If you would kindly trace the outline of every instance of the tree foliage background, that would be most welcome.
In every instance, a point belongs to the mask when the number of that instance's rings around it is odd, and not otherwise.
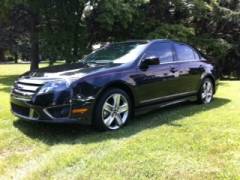
[[[240,78],[240,0],[0,0],[0,61],[14,60],[16,63],[18,59],[27,60],[31,60],[31,70],[37,69],[39,60],[49,60],[50,64],[57,60],[65,60],[66,63],[73,63],[90,51],[93,44],[114,41],[122,41],[132,39],[140,39],[167,38],[187,42],[193,45],[212,58],[221,68],[222,75],[232,76]]]

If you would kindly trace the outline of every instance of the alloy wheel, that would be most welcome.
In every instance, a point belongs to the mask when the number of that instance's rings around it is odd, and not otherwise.
[[[213,86],[211,82],[212,81],[207,80],[203,83],[201,96],[203,103],[207,104],[211,102],[213,97]]]
[[[129,104],[127,100],[123,95],[119,93],[115,93],[115,94],[110,95],[106,100],[103,105],[102,112],[102,118],[103,122],[106,126],[108,128],[112,130],[114,130],[118,129],[125,124],[129,115]]]

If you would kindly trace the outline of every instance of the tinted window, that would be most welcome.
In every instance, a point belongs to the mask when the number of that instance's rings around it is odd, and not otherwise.
[[[173,58],[172,47],[170,43],[164,43],[156,42],[158,43],[153,43],[147,50],[147,55],[152,55],[156,56],[160,58],[160,62],[162,63],[163,61],[163,63],[168,62],[172,62],[173,60]]]
[[[179,61],[195,60],[194,52],[193,52],[192,48],[191,48],[188,46],[180,44],[175,44],[176,53]]]
[[[199,60],[200,59],[199,54],[195,51],[193,50],[194,55],[195,59],[195,60]]]
[[[127,63],[133,61],[139,56],[141,55],[141,54],[147,46],[147,42],[128,42],[124,43],[120,43],[110,44],[94,52],[88,56],[84,59],[83,60],[84,62],[89,63],[103,64],[108,63]]]

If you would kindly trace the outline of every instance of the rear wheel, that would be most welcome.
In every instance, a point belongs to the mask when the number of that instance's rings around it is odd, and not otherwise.
[[[132,110],[131,105],[131,101],[127,93],[123,91],[120,89],[112,89],[108,90],[101,96],[96,105],[95,113],[94,124],[97,129],[104,130],[116,130],[120,128],[126,124],[131,114]]]
[[[200,90],[198,94],[198,99],[199,103],[203,104],[207,104],[211,103],[212,99],[213,101],[213,96],[214,88],[212,80],[208,78],[205,78],[202,83]]]

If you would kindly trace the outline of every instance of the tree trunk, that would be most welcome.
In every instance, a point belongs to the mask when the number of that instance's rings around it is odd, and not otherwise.
[[[74,36],[73,43],[73,57],[72,62],[76,62],[77,61],[78,49],[78,43],[77,45],[78,37],[78,31],[77,33],[78,28],[76,26],[74,34],[73,38]]]
[[[31,51],[30,55],[31,63],[30,71],[33,71],[38,69],[39,67],[39,34],[37,26],[38,26],[38,18],[36,15],[33,19],[33,24],[31,25],[33,25],[31,33],[30,41],[31,43]]]
[[[5,60],[4,50],[2,49],[0,49],[0,62],[4,62]]]
[[[14,53],[14,61],[16,65],[18,62],[18,54],[16,53]]]

